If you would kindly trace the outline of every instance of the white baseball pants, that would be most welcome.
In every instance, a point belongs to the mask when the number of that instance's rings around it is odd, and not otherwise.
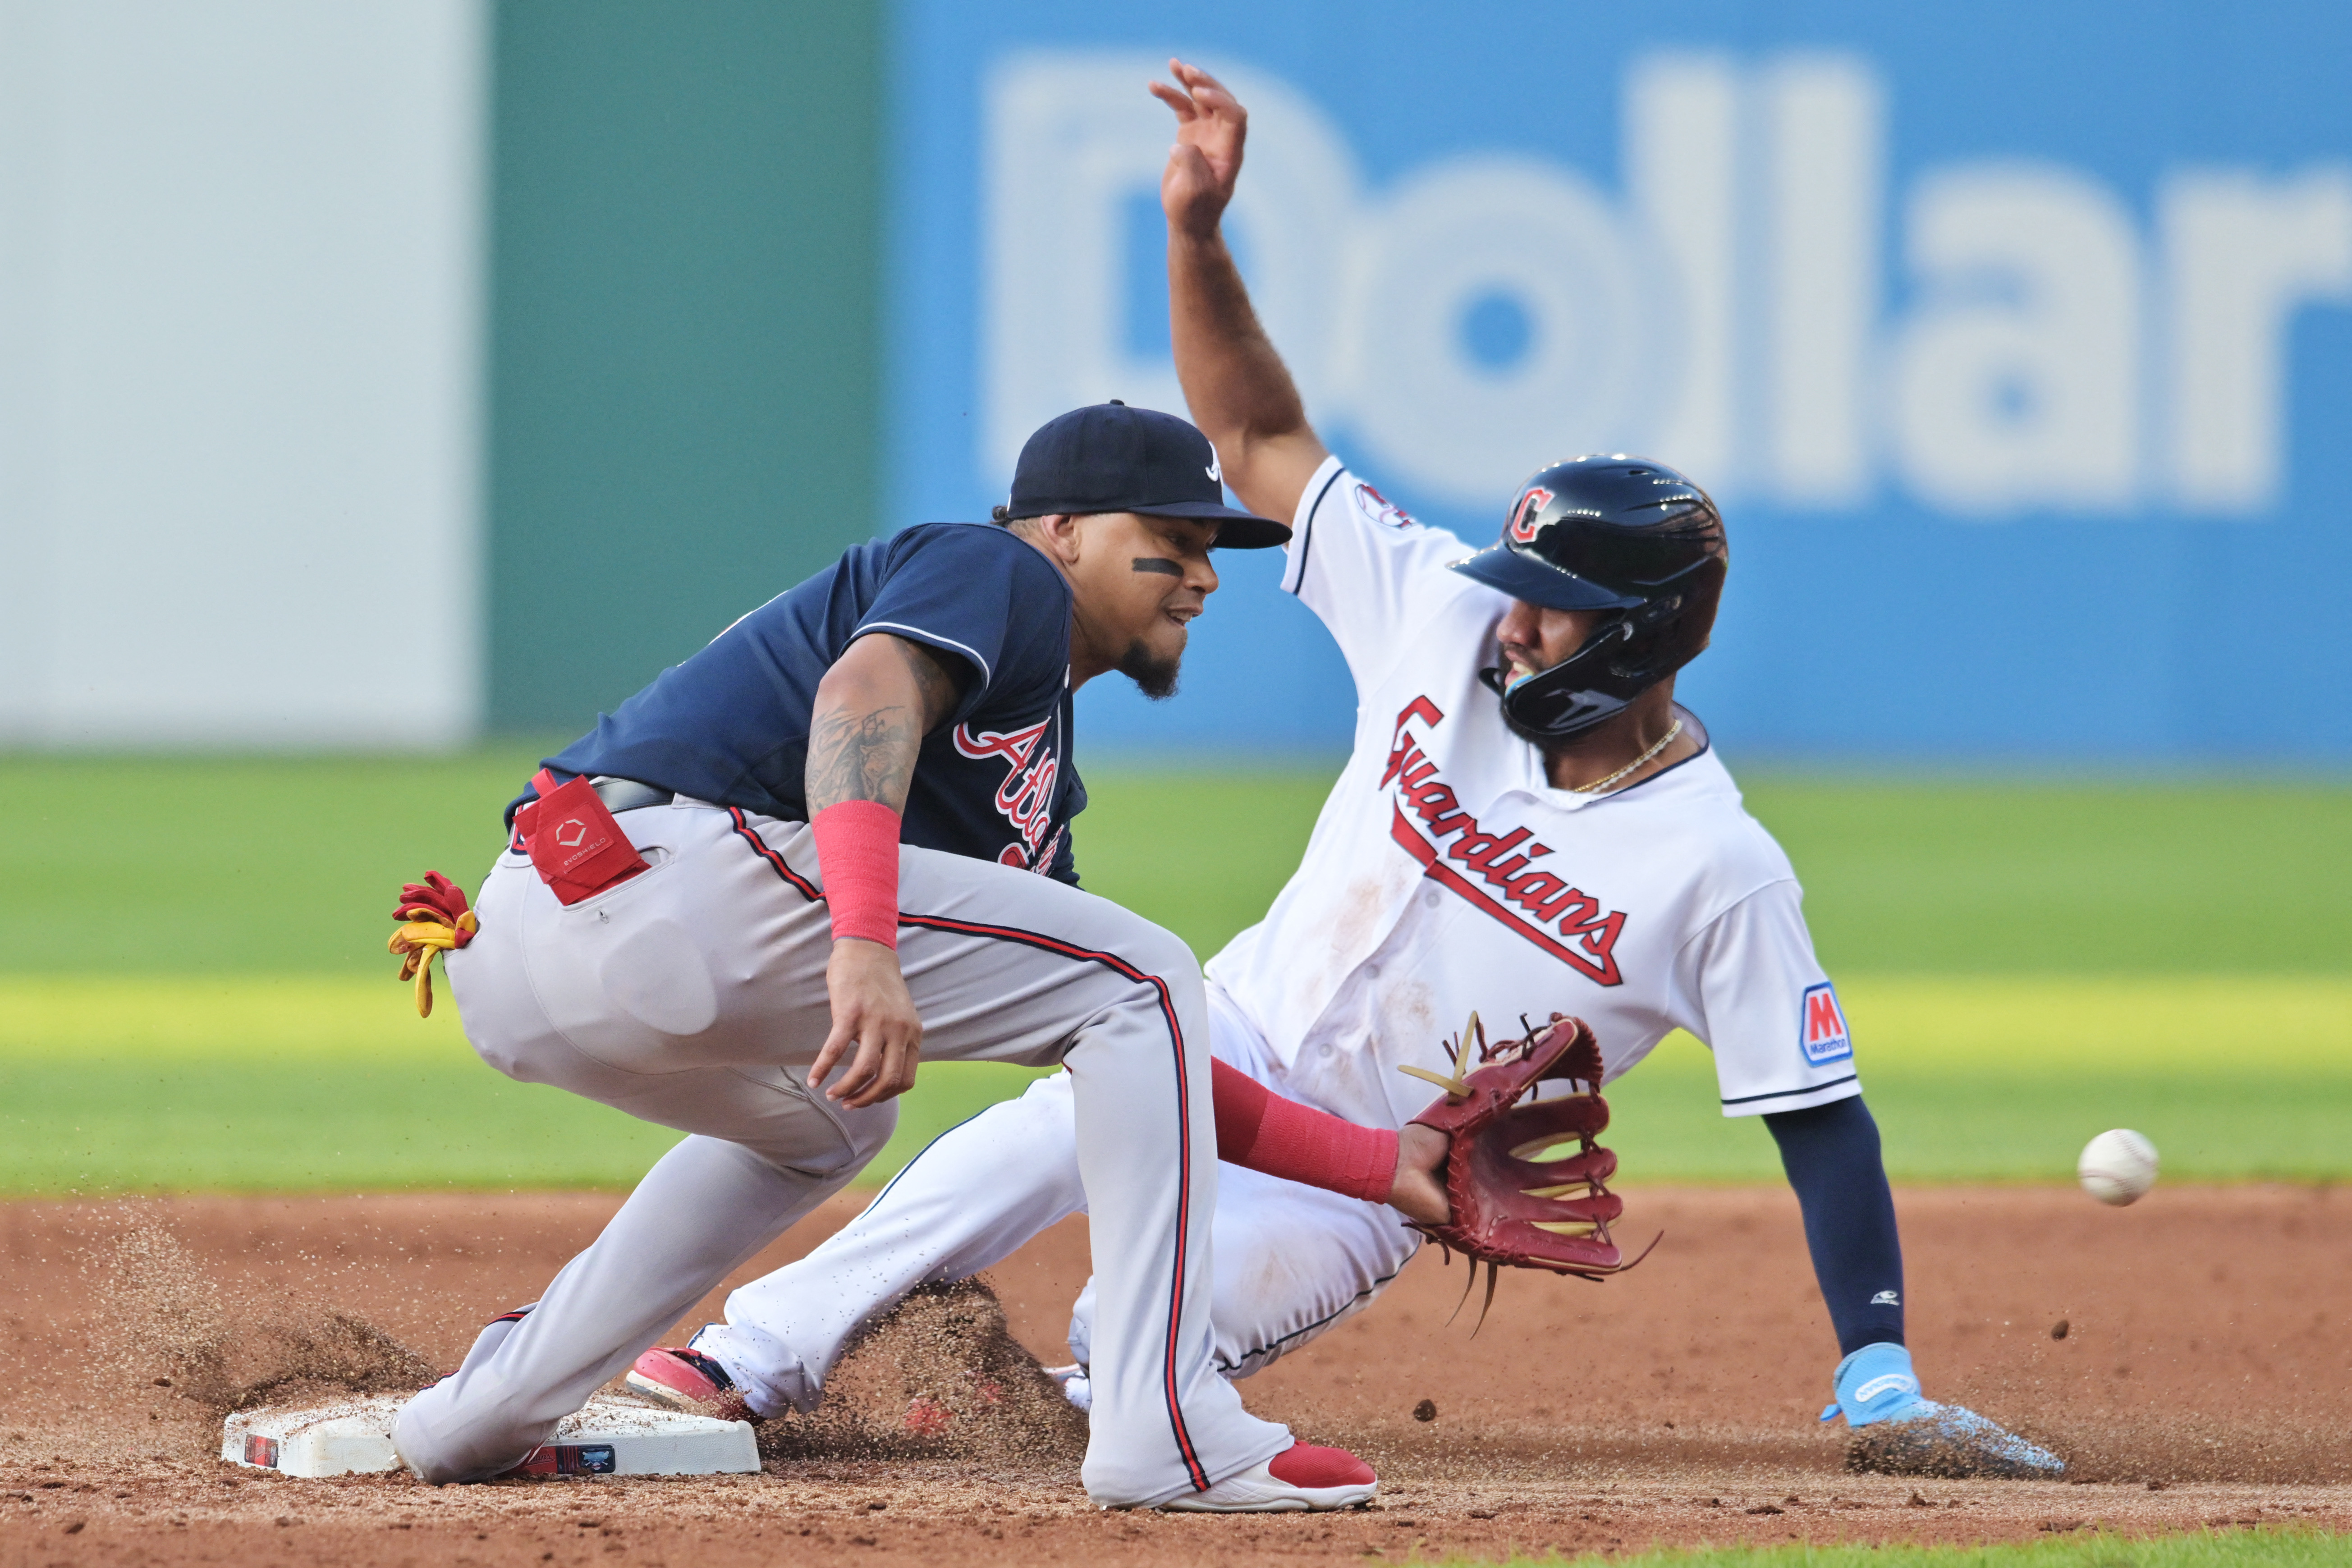
[[[449,981],[477,1052],[511,1078],[556,1085],[691,1135],[658,1163],[592,1247],[566,1266],[533,1309],[488,1328],[457,1373],[404,1406],[394,1434],[400,1455],[428,1481],[481,1479],[513,1466],[730,1272],[847,1181],[887,1140],[896,1107],[844,1112],[800,1082],[830,1028],[824,971],[832,939],[807,826],[681,802],[618,815],[650,869],[579,904],[562,907],[522,855],[501,855],[481,893],[479,935],[449,959]],[[1116,905],[1043,877],[974,859],[906,847],[901,852],[900,959],[932,1058],[1066,1065],[1072,1089],[1076,1174],[1095,1220],[1094,1425],[1082,1479],[1098,1503],[1150,1506],[1254,1467],[1290,1445],[1286,1428],[1250,1416],[1212,1361],[1210,1232],[1217,1180],[1203,981],[1181,941]]]
[[[1089,1206],[1090,1185],[1082,1179],[1080,1109],[1074,1079],[1058,1074],[940,1136],[856,1219],[803,1258],[730,1293],[726,1323],[708,1326],[693,1342],[724,1364],[758,1411],[815,1408],[826,1376],[856,1332],[920,1284],[965,1279],[1000,1261],[1046,1227]],[[1414,1254],[1421,1239],[1392,1209],[1231,1165],[1222,1167],[1213,1219],[1215,1367],[1227,1378],[1245,1377],[1363,1310]],[[1115,1319],[1105,1314],[1099,1211],[1091,1214],[1097,1273],[1075,1305],[1068,1342],[1093,1380]],[[1254,1030],[1213,986],[1210,1014],[1216,1056],[1278,1090]]]

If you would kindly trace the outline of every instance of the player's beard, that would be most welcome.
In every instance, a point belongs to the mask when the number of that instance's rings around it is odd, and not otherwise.
[[[1507,729],[1519,739],[1542,749],[1556,743],[1553,738],[1517,719],[1506,708],[1502,715]]]
[[[1131,644],[1118,666],[1118,672],[1129,678],[1147,698],[1155,701],[1164,700],[1175,695],[1178,690],[1181,652],[1163,659],[1155,658],[1141,640],[1138,639]]]

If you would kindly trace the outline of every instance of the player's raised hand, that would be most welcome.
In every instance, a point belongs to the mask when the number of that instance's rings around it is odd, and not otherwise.
[[[1204,236],[1214,231],[1232,195],[1242,164],[1248,113],[1229,90],[1204,71],[1172,58],[1169,68],[1178,85],[1152,81],[1149,90],[1177,114],[1178,134],[1162,175],[1162,207],[1171,226],[1184,232]]]
[[[877,942],[850,937],[834,942],[826,971],[832,1028],[807,1078],[808,1087],[816,1089],[852,1047],[856,1052],[840,1080],[824,1092],[846,1109],[862,1109],[907,1091],[915,1082],[922,1027],[894,951]]]

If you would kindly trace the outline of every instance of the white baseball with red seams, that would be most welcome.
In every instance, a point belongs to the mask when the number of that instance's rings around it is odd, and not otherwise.
[[[2158,1160],[2155,1146],[2144,1135],[2128,1129],[2113,1129],[2090,1139],[2078,1160],[2078,1180],[2085,1192],[2101,1203],[2115,1206],[2128,1206],[2151,1190],[2158,1176]]]
[[[1332,458],[1302,493],[1284,584],[1321,617],[1345,653],[1360,698],[1353,753],[1322,808],[1303,859],[1263,921],[1240,934],[1207,964],[1211,1045],[1215,1056],[1286,1096],[1361,1123],[1398,1128],[1426,1106],[1431,1089],[1398,1068],[1446,1068],[1441,1042],[1475,1009],[1492,1029],[1563,1011],[1592,1025],[1612,1080],[1681,1026],[1712,1047],[1726,1116],[1801,1110],[1860,1093],[1845,1014],[1812,952],[1794,873],[1711,749],[1616,793],[1588,795],[1551,786],[1538,748],[1509,731],[1478,669],[1495,661],[1503,596],[1446,567],[1471,552],[1455,535],[1416,523]],[[940,1137],[857,1220],[803,1259],[733,1294],[727,1321],[697,1337],[762,1412],[813,1405],[841,1349],[861,1326],[921,1282],[964,1278],[1002,1259],[1040,1229],[1085,1207],[1068,1081],[1055,1077]],[[1420,1245],[1395,1211],[1229,1165],[1223,1167],[1213,1234],[1215,1364],[1230,1377],[1245,1376],[1366,1307]],[[1083,1363],[1100,1338],[1092,1287],[1075,1309],[1070,1342]]]

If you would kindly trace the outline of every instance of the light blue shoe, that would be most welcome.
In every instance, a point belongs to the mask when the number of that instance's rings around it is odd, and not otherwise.
[[[1832,1381],[1837,1398],[1820,1417],[1825,1423],[1843,1414],[1855,1435],[1846,1457],[1849,1470],[1952,1478],[2059,1479],[2066,1467],[2058,1458],[1967,1408],[1925,1399],[1906,1347],[1885,1342],[1866,1345],[1840,1363]]]

